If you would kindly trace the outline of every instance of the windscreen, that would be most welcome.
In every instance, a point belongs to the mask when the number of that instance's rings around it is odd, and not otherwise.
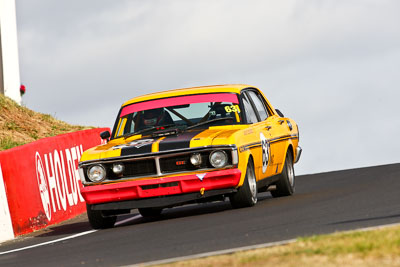
[[[206,127],[220,125],[238,124],[242,122],[240,109],[237,94],[231,93],[213,93],[211,94],[201,94],[173,97],[158,99],[136,103],[123,107],[114,130],[114,138],[124,136],[154,131],[173,127],[182,130],[186,130],[197,127]]]

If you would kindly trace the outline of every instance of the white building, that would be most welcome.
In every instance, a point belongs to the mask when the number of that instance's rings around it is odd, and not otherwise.
[[[18,50],[17,33],[15,0],[0,0],[0,92],[9,97],[18,103],[21,104],[20,85],[20,78],[19,67]]]

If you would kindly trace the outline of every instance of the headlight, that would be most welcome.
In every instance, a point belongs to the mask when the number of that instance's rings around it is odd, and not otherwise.
[[[190,158],[190,161],[192,165],[197,166],[201,165],[202,161],[201,154],[199,153],[193,153]]]
[[[112,168],[113,172],[117,175],[122,175],[122,172],[123,174],[125,168],[123,164],[121,163],[114,163]]]
[[[106,177],[106,172],[105,168],[101,165],[93,165],[88,168],[87,174],[89,179],[93,182],[99,182],[103,181]]]
[[[209,160],[212,166],[216,168],[221,168],[228,164],[228,157],[226,153],[225,152],[221,150],[217,150],[212,152],[209,157]]]

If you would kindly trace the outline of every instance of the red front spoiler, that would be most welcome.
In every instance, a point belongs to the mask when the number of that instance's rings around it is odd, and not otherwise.
[[[241,171],[238,169],[228,169],[226,170],[216,171],[185,175],[159,178],[154,178],[142,180],[130,181],[103,185],[87,186],[81,189],[81,194],[88,204],[95,204],[145,198],[181,194],[212,190],[236,187],[239,183],[241,175]]]

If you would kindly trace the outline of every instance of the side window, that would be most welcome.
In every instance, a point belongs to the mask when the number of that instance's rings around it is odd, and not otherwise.
[[[265,105],[263,101],[261,100],[260,95],[253,91],[249,91],[248,94],[253,102],[262,121],[266,119],[268,117],[268,113]]]
[[[247,120],[248,123],[254,123],[258,122],[257,116],[252,106],[248,101],[246,97],[243,94],[243,105],[244,107]]]

